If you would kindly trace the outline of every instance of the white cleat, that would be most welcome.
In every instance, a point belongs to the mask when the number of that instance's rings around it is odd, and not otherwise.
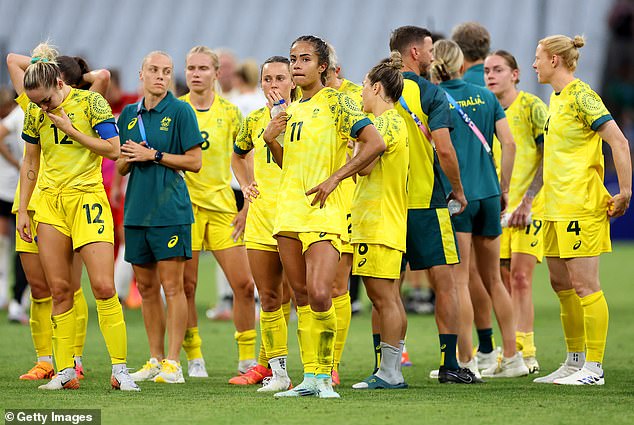
[[[158,375],[161,369],[161,365],[156,358],[150,358],[145,364],[142,368],[135,372],[130,374],[130,377],[136,382],[152,380]]]
[[[470,361],[465,363],[458,361],[460,368],[464,368],[468,369],[479,379],[483,378],[482,377],[479,370],[478,364],[478,360],[476,356],[474,356]]]
[[[167,383],[172,384],[185,383],[180,363],[172,360],[165,359],[162,361],[161,368],[159,374],[154,377],[153,381],[159,383]]]
[[[318,397],[323,399],[340,398],[340,395],[333,389],[332,384],[332,378],[329,376],[324,378],[315,378],[316,382],[316,388]]]
[[[482,376],[489,378],[514,378],[528,375],[529,371],[525,364],[520,352],[517,352],[514,356],[509,358],[503,357],[499,363],[487,369],[482,371]]]
[[[435,369],[430,371],[429,376],[430,379],[438,379],[439,374],[439,370],[437,369]]]
[[[556,379],[552,382],[557,385],[605,385],[604,375],[603,373],[600,375],[584,367],[572,374],[566,377]]]
[[[295,397],[318,396],[316,378],[312,377],[305,377],[303,381],[297,386],[293,388],[286,391],[275,393],[274,397],[278,398],[291,397]]]
[[[139,386],[135,382],[127,370],[118,371],[111,376],[111,384],[113,389],[124,391],[140,391]]]
[[[192,359],[192,360],[188,361],[188,377],[203,378],[209,377],[205,366],[205,362],[203,358]]]
[[[45,390],[54,390],[75,389],[79,389],[79,381],[76,375],[74,368],[66,368],[53,377],[48,383],[39,386],[38,389]]]
[[[479,351],[476,354],[477,361],[479,370],[483,370],[491,368],[493,366],[497,366],[499,357],[500,357],[500,351],[498,347],[489,353],[483,353]]]
[[[264,378],[262,382],[263,383],[262,387],[257,389],[257,392],[279,392],[289,390],[292,386],[290,378],[287,376],[276,376],[274,373],[274,376]]]
[[[566,363],[562,363],[560,367],[556,370],[548,375],[534,379],[533,382],[537,383],[552,384],[555,380],[567,377],[579,371],[580,368]]]
[[[530,374],[538,374],[540,370],[540,367],[538,362],[537,361],[535,356],[529,356],[531,357],[526,357],[524,358],[524,362],[528,369]]]

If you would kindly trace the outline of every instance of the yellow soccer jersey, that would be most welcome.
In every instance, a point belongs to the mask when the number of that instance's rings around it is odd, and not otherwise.
[[[240,154],[245,154],[254,149],[254,178],[257,183],[260,194],[249,207],[245,232],[245,242],[255,242],[268,245],[275,245],[277,241],[272,237],[276,208],[277,193],[279,189],[282,171],[276,163],[268,147],[263,139],[263,133],[271,119],[269,110],[266,106],[250,113],[244,121],[234,145],[234,151]]]
[[[30,102],[28,97],[24,91],[15,100],[19,107],[20,107],[25,113]],[[28,211],[34,211],[37,198],[39,197],[40,190],[37,183],[32,193],[31,198],[29,204],[27,208]],[[12,205],[12,213],[17,214],[19,208],[19,204],[20,184],[18,180],[18,182],[14,198],[14,201]],[[38,176],[38,184],[41,174],[41,172]]]
[[[390,109],[375,119],[375,125],[386,144],[386,150],[374,167],[369,175],[358,177],[352,205],[352,216],[353,230],[352,243],[380,244],[405,252],[406,242],[408,199],[407,190],[407,181],[409,165],[409,152],[407,128],[404,120],[395,109]]]
[[[575,79],[560,92],[551,95],[547,120],[544,129],[544,180],[543,193],[545,205],[544,219],[552,221],[575,220],[605,214],[610,196],[603,184],[604,170],[604,160],[602,152],[602,141],[596,130],[612,118],[599,96],[585,82]]]
[[[196,110],[191,103],[189,93],[179,98],[191,105],[195,112],[201,134],[204,141],[202,145],[202,169],[197,173],[185,173],[185,179],[190,195],[193,204],[209,210],[223,212],[236,212],[235,197],[230,186],[232,176],[230,166],[233,144],[239,132],[242,120],[241,114],[238,107],[216,94],[213,103],[209,109],[204,111]]]
[[[356,137],[360,130],[371,123],[349,96],[331,88],[323,88],[311,98],[292,103],[287,110],[288,117],[284,141],[284,154],[282,174],[277,206],[274,234],[284,231],[295,232],[325,232],[342,236],[347,233],[345,208],[340,187],[334,190],[327,199],[324,208],[320,209],[319,205],[311,206],[314,195],[306,196],[305,192],[323,182],[345,163],[347,139]]]
[[[537,96],[521,91],[506,111],[507,118],[516,146],[516,152],[513,172],[511,177],[509,193],[509,207],[511,211],[518,207],[526,191],[530,185],[541,162],[541,155],[538,149],[538,144],[543,144],[543,130],[548,108]],[[533,201],[532,208],[532,214],[540,218],[543,213],[543,195],[541,189]]]
[[[102,157],[70,138],[60,130],[56,128],[46,114],[34,103],[29,103],[25,115],[23,138],[29,143],[39,143],[41,147],[41,154],[40,177],[38,183],[40,189],[54,188],[55,190],[79,186],[88,186],[102,183],[102,174],[101,169]],[[108,103],[99,93],[71,88],[69,93],[62,103],[53,113],[63,108],[77,130],[92,137],[100,137],[94,127],[100,123],[110,121],[114,123],[114,117]]]

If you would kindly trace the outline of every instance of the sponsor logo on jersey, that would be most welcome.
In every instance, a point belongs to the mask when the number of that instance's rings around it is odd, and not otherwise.
[[[173,235],[169,240],[167,244],[168,248],[173,248],[177,244],[179,239],[177,235]]]

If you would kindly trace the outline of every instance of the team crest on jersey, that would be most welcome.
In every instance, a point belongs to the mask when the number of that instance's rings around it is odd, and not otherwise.
[[[316,118],[318,115],[320,111],[320,109],[319,108],[315,108],[313,111],[312,116],[312,118]]]
[[[217,124],[218,126],[222,126],[223,122],[223,119],[222,118],[218,118],[217,120]]]
[[[138,119],[135,117],[128,123],[127,128],[129,130],[131,130],[136,124]]]
[[[169,126],[172,120],[170,117],[164,117],[161,121],[160,131],[167,131],[169,130]]]

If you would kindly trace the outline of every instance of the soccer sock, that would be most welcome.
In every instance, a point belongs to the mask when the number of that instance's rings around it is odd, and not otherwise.
[[[285,320],[287,324],[288,324],[290,320],[291,308],[291,302],[289,301],[288,303],[282,304],[282,308],[284,315]]]
[[[518,331],[516,331],[516,350],[518,351],[522,351],[523,353],[524,348],[524,344],[526,336],[526,333]]]
[[[30,320],[29,320],[32,339],[38,359],[44,357],[51,357],[53,352],[52,341],[52,324],[51,320],[52,302],[52,297],[36,299],[31,296]]]
[[[85,343],[88,321],[88,307],[82,288],[79,288],[74,294],[74,304],[76,319],[76,330],[74,346],[74,355],[80,357],[82,356]]]
[[[457,334],[439,334],[440,348],[441,358],[440,362],[440,366],[450,370],[458,370],[459,366],[456,358],[456,354]]]
[[[381,347],[380,334],[373,334],[372,337],[373,337],[374,357],[375,363],[374,367],[373,374],[376,374],[379,369],[381,361]]]
[[[345,294],[332,299],[336,314],[336,335],[334,345],[334,370],[338,371],[339,364],[341,359],[348,333],[352,315],[351,304],[349,292],[346,292]]]
[[[261,340],[260,347],[258,354],[257,363],[261,366],[265,368],[269,368],[269,361],[264,344],[263,340]],[[262,332],[261,334],[261,339],[262,337]]]
[[[584,365],[586,357],[584,352],[569,352],[568,351],[567,356],[566,364],[576,367],[580,368]]]
[[[337,320],[334,305],[331,305],[330,309],[324,312],[318,312],[312,311],[313,321],[312,337],[315,347],[317,365],[316,372],[317,375],[324,374],[331,375],[334,364],[334,348],[337,330]]]
[[[76,328],[75,319],[75,310],[72,306],[71,309],[59,315],[51,316],[52,326],[52,343],[56,366],[58,371],[74,367],[73,348],[75,337]]]
[[[8,279],[9,261],[11,250],[10,239],[5,235],[0,235],[0,302],[9,302],[8,287],[9,289]]]
[[[198,327],[193,327],[191,328],[187,328],[185,334],[183,341],[182,346],[185,352],[188,361],[195,359],[204,358],[201,349],[202,343],[202,339],[200,338],[199,331]]]
[[[117,294],[109,299],[103,300],[97,299],[96,302],[99,324],[105,343],[111,359],[112,364],[126,363],[127,351],[127,338],[126,327],[122,310]]]
[[[238,347],[239,362],[255,359],[255,346],[257,334],[255,329],[251,329],[241,332],[235,331],[234,337],[237,343]]]
[[[479,342],[478,351],[485,354],[491,353],[494,350],[493,332],[492,328],[487,328],[483,329],[478,329],[477,331]]]
[[[586,340],[586,362],[591,362],[602,363],[604,355],[608,329],[609,315],[608,305],[605,299],[603,291],[599,291],[580,299],[581,304],[583,309]]]
[[[273,358],[269,361],[274,376],[288,377],[286,366],[287,356],[281,356],[279,357]]]
[[[586,348],[586,341],[584,325],[584,311],[579,298],[574,289],[571,289],[557,292],[560,302],[561,320],[568,353],[574,353],[585,352]]]
[[[317,365],[317,361],[315,345],[312,337],[313,317],[311,309],[309,305],[304,306],[298,306],[297,311],[298,318],[297,333],[300,351],[300,356],[304,369],[305,374],[314,374]]]
[[[383,342],[380,343],[381,348],[382,358],[381,364],[376,376],[393,385],[403,382],[402,374],[400,370],[400,349]]]
[[[524,335],[523,348],[522,353],[523,351],[523,357],[535,357],[536,353],[536,347],[534,341],[534,332],[526,332]]]
[[[261,311],[260,318],[260,326],[262,337],[262,345],[264,346],[266,354],[269,358],[274,358],[288,355],[288,347],[287,343],[288,335],[287,323],[284,317],[283,307],[275,311],[269,312]]]

